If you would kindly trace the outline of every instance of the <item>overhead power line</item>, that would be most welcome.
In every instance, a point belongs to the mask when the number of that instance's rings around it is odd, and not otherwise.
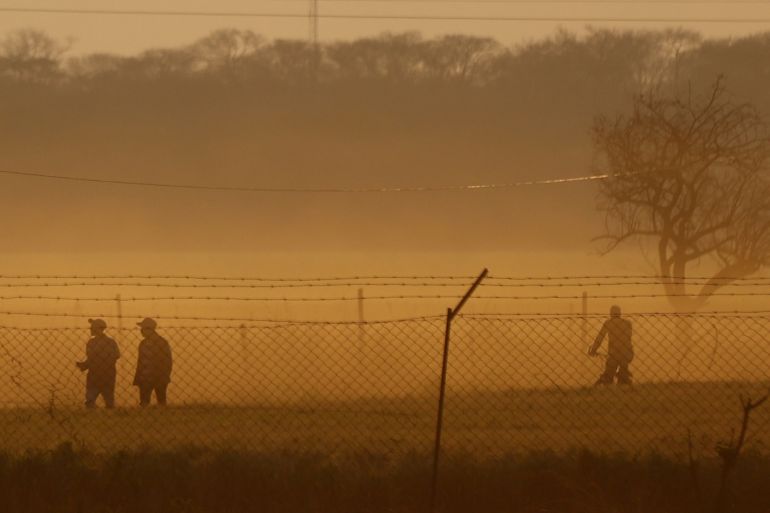
[[[628,5],[638,4],[659,5],[739,5],[743,4],[750,5],[770,5],[769,0],[318,0],[319,3],[366,4],[386,4],[391,3],[398,4],[402,3],[467,4],[499,4],[522,5],[580,5],[605,4]],[[260,0],[267,2],[291,2],[307,4],[307,0]]]
[[[610,175],[604,174],[576,177],[521,181],[504,183],[428,186],[376,187],[354,187],[304,188],[225,186],[153,182],[81,177],[42,173],[5,170],[0,170],[0,174],[30,178],[101,184],[187,190],[232,192],[267,193],[326,193],[330,194],[351,193],[393,193],[416,192],[452,192],[482,190],[507,189],[525,186],[588,182],[607,179]]]
[[[468,4],[472,5],[483,4],[524,5],[604,5],[608,4],[623,5],[643,4],[654,5],[692,5],[696,6],[705,5],[770,5],[769,0],[316,0],[322,4],[378,4],[382,5],[391,4]],[[255,0],[254,3],[265,3],[298,4],[307,5],[308,0]]]
[[[673,18],[667,17],[634,17],[588,16],[562,17],[550,16],[514,16],[420,15],[360,14],[346,14],[318,13],[316,17],[324,19],[339,19],[366,20],[371,19],[388,20],[461,21],[500,22],[573,22],[588,23],[597,22],[620,23],[749,23],[753,24],[770,23],[770,17],[740,17],[722,18],[682,17]],[[307,13],[252,12],[194,11],[132,10],[28,8],[0,7],[0,12],[81,15],[107,15],[217,17],[307,19]]]

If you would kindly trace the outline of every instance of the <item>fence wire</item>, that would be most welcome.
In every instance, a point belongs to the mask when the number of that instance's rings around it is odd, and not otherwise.
[[[84,359],[88,328],[0,328],[0,450],[13,452],[50,447],[69,440],[100,452],[143,447],[197,446],[254,450],[290,448],[339,453],[361,450],[392,454],[432,451],[435,432],[445,319],[439,317],[372,323],[290,323],[255,326],[158,326],[158,331],[171,345],[174,361],[167,407],[138,408],[138,390],[132,384],[141,336],[138,329],[107,328],[107,334],[117,341],[122,355],[117,363],[116,409],[84,409],[85,377],[74,363]],[[587,349],[606,317],[545,315],[535,316],[468,315],[456,317],[452,326],[443,431],[443,450],[448,454],[498,455],[546,451],[567,452],[584,448],[605,452],[685,454],[690,431],[700,449],[713,452],[714,443],[729,439],[742,418],[739,397],[766,395],[770,382],[770,314],[638,314],[624,316],[632,322],[635,357],[631,365],[633,386],[593,386],[604,367],[604,357],[588,357]],[[756,451],[770,452],[770,406],[753,413],[749,444]]]

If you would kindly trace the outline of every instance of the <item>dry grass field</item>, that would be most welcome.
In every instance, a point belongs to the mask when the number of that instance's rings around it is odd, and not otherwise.
[[[0,409],[0,450],[12,453],[35,449],[50,449],[68,441],[100,454],[144,448],[165,450],[191,446],[208,449],[266,451],[290,449],[335,455],[358,451],[389,455],[428,451],[432,447],[436,416],[436,402],[434,397],[405,396],[394,398],[341,401],[299,401],[278,405],[225,406],[197,404],[144,409],[129,407],[112,410],[71,408]],[[688,430],[692,432],[698,450],[708,453],[718,441],[729,441],[732,432],[740,427],[741,414],[740,397],[759,397],[768,391],[767,383],[673,383],[635,385],[631,387],[519,390],[456,393],[447,395],[443,431],[444,448],[450,453],[472,453],[482,458],[547,451],[562,453],[576,450],[637,455],[656,453],[678,458],[686,452]],[[770,453],[770,406],[762,406],[752,414],[748,444],[757,452]]]
[[[437,401],[436,348],[424,349],[440,330],[429,320],[424,330],[425,347],[410,343],[414,336],[378,340],[375,357],[333,359],[342,353],[335,344],[351,338],[347,328],[334,327],[328,340],[315,337],[315,328],[276,329],[255,355],[256,364],[225,374],[229,362],[185,330],[174,333],[180,366],[171,387],[169,408],[137,408],[127,369],[119,370],[121,399],[116,410],[81,408],[82,376],[69,369],[77,353],[75,336],[44,345],[34,332],[24,332],[23,345],[7,346],[9,374],[20,381],[3,391],[7,407],[0,409],[0,501],[11,511],[212,513],[216,512],[425,512],[428,508]],[[715,447],[735,440],[741,424],[741,397],[762,398],[770,387],[764,373],[764,333],[748,322],[720,331],[719,352],[703,350],[705,337],[691,350],[655,337],[655,324],[639,321],[642,342],[634,370],[639,383],[629,387],[583,388],[595,378],[602,362],[583,357],[578,346],[559,344],[545,334],[576,332],[567,322],[514,324],[506,337],[487,329],[477,338],[461,324],[450,365],[445,408],[437,512],[483,511],[537,513],[712,513],[722,465]],[[746,446],[730,479],[727,512],[766,513],[770,500],[770,407],[766,403],[752,413]],[[298,351],[306,340],[321,340],[309,352]],[[221,339],[239,344],[238,330]],[[737,378],[703,379],[710,374]],[[35,350],[53,346],[54,353]]]

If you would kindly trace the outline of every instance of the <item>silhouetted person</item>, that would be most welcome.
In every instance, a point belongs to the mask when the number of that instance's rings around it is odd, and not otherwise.
[[[156,321],[150,318],[146,318],[137,324],[140,328],[143,338],[139,345],[137,367],[133,384],[139,387],[140,399],[140,406],[147,406],[150,402],[154,390],[157,402],[161,406],[166,406],[166,393],[170,378],[172,367],[172,357],[170,345],[164,338],[157,334],[156,329],[157,325]]]
[[[96,399],[101,394],[107,408],[114,408],[114,394],[116,378],[116,362],[120,356],[119,348],[115,340],[103,334],[107,327],[106,322],[101,319],[89,319],[91,337],[86,345],[86,361],[76,362],[77,367],[82,371],[87,371],[86,383],[85,404],[87,408],[94,408]]]
[[[631,384],[631,374],[629,370],[629,365],[633,359],[634,355],[632,343],[632,327],[631,322],[621,317],[621,308],[616,305],[610,308],[610,319],[606,320],[589,351],[589,355],[595,356],[605,336],[609,337],[607,358],[604,371],[595,384],[600,385],[607,385],[612,384],[616,375],[618,384]]]

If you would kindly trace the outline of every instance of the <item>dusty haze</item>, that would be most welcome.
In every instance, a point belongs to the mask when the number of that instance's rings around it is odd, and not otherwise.
[[[769,112],[768,76],[758,64],[770,54],[767,34],[732,40],[711,40],[687,31],[621,32],[593,29],[582,37],[562,31],[518,48],[475,36],[430,37],[407,33],[322,44],[315,76],[307,73],[312,50],[304,41],[271,40],[246,31],[220,31],[184,45],[125,56],[102,54],[75,56],[52,51],[33,67],[10,67],[1,82],[0,169],[102,179],[232,186],[295,188],[359,188],[474,185],[587,176],[595,171],[590,128],[595,116],[625,113],[634,94],[648,87],[687,83],[698,89],[722,73],[731,92]],[[473,274],[488,266],[497,275],[655,274],[654,266],[633,242],[612,256],[599,258],[602,217],[597,211],[595,182],[536,185],[490,190],[328,194],[195,191],[63,181],[3,175],[0,203],[5,224],[0,244],[9,273],[179,273],[278,276],[389,274]],[[299,309],[290,305],[248,306],[252,316],[354,314],[352,305]],[[416,306],[407,302],[368,308],[367,315],[405,315],[441,311],[447,300]],[[543,303],[504,303],[504,310],[538,311]],[[548,304],[550,309],[578,311],[579,300]],[[715,306],[740,306],[754,302],[714,298]],[[639,302],[630,307],[639,311],[661,309],[660,304]],[[598,311],[607,310],[608,301],[591,304]],[[106,287],[87,291],[93,295],[112,292]],[[64,42],[36,33],[56,47]],[[25,33],[8,33],[6,45]],[[500,309],[499,301],[479,308]],[[126,306],[128,316],[143,313]]]

